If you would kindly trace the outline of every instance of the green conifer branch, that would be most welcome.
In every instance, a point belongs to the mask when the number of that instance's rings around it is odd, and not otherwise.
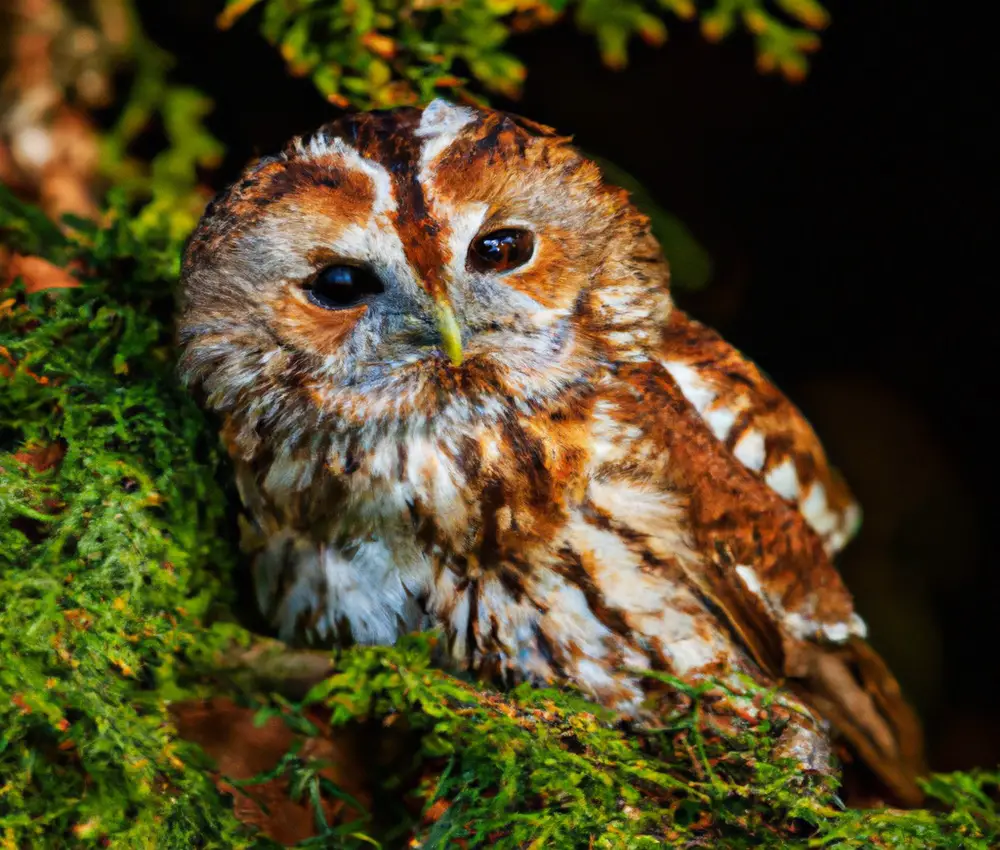
[[[820,47],[816,32],[827,25],[830,17],[818,0],[729,0],[512,0],[297,0],[229,0],[218,19],[219,27],[228,28],[256,8],[261,33],[279,49],[293,76],[309,76],[326,99],[340,107],[381,108],[427,102],[438,94],[478,102],[488,92],[516,99],[526,79],[527,69],[506,47],[511,35],[555,24],[566,17],[595,39],[603,62],[612,70],[626,67],[630,43],[637,37],[652,46],[662,45],[669,37],[665,18],[699,22],[703,36],[714,42],[741,27],[753,37],[760,72],[779,72],[793,83],[803,79],[808,69],[808,55]]]

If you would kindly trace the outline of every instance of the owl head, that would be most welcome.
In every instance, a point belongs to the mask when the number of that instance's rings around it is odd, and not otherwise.
[[[515,116],[436,100],[428,106],[349,115],[289,144],[282,153],[257,160],[207,208],[184,253],[179,331],[184,379],[199,388],[206,403],[235,422],[234,441],[246,455],[268,439],[299,439],[317,429],[413,427],[447,415],[502,415],[504,408],[537,406],[591,380],[603,365],[646,358],[670,309],[666,268],[646,218],[629,203],[626,192],[605,184],[599,170],[553,130]]]

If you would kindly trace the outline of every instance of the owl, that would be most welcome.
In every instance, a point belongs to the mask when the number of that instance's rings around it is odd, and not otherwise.
[[[710,678],[729,684],[737,695],[747,678],[781,688],[802,709],[787,750],[807,768],[826,765],[830,737],[844,739],[900,802],[917,803],[922,762],[919,728],[891,673],[865,641],[865,626],[831,560],[859,526],[859,511],[804,417],[752,362],[672,303],[668,266],[644,216],[563,135],[515,115],[435,101],[428,106],[348,115],[256,162],[208,206],[184,253],[179,328],[182,377],[222,420],[222,438],[234,461],[257,600],[278,634],[288,642],[391,644],[403,633],[431,626],[441,630],[447,663],[484,677],[570,685],[639,723],[648,704],[642,669],[657,669],[692,682]]]

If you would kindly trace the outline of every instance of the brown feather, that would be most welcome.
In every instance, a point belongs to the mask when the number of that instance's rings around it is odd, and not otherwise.
[[[811,647],[810,671],[803,681],[789,683],[805,702],[830,721],[834,727],[850,744],[863,761],[882,781],[890,793],[888,802],[913,807],[921,805],[925,796],[915,779],[927,774],[921,725],[916,715],[902,696],[899,685],[881,657],[864,640],[852,639],[847,645],[836,647]]]

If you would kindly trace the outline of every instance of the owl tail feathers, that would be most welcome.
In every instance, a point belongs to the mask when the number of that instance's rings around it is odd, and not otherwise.
[[[898,683],[881,657],[863,640],[855,638],[843,646],[813,646],[807,675],[801,681],[801,698],[830,723],[882,785],[881,796],[888,792],[886,802],[916,808],[922,804],[924,795],[916,780],[927,772],[924,756],[922,728],[916,715],[903,697]]]

